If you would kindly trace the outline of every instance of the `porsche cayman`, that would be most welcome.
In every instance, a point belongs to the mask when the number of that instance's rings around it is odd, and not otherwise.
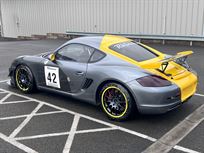
[[[69,41],[62,45],[54,51],[48,52],[33,56],[20,56],[14,60],[9,70],[10,84],[25,93],[30,93],[37,89],[40,90],[46,90],[71,96],[96,105],[101,105],[106,115],[112,119],[120,120],[124,120],[128,118],[137,111],[141,113],[152,114],[165,113],[179,106],[189,99],[196,91],[197,83],[197,75],[191,68],[186,61],[187,57],[193,53],[192,51],[186,51],[180,52],[175,55],[170,55],[164,54],[146,45],[121,36],[107,35],[102,36],[93,36],[76,38]]]

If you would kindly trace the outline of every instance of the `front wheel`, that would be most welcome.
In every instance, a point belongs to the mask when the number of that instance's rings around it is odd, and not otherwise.
[[[35,87],[35,83],[33,75],[31,71],[27,66],[21,65],[17,67],[15,73],[15,79],[17,88],[21,90],[21,91],[25,93],[29,93],[33,91],[34,91]]]
[[[102,107],[104,111],[110,119],[121,121],[128,119],[131,115],[135,109],[135,103],[128,90],[121,85],[117,83],[107,83],[102,89],[102,91],[100,95],[101,103]]]

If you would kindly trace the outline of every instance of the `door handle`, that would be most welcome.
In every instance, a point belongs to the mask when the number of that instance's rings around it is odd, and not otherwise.
[[[84,75],[84,72],[76,72],[76,75],[80,76]]]

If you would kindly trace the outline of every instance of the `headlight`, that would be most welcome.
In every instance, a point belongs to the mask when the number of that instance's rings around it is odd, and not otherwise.
[[[138,79],[136,79],[138,83],[145,87],[161,87],[170,86],[172,83],[164,78],[161,77],[156,75],[151,75],[143,77],[142,77]]]

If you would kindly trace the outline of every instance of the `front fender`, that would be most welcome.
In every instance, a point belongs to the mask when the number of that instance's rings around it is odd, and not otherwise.
[[[41,58],[43,57],[35,56],[20,56],[16,58],[12,63],[9,69],[9,73],[8,75],[11,79],[11,84],[12,86],[16,86],[15,79],[15,72],[16,68],[20,65],[25,65],[29,67],[34,76],[35,79],[38,73],[38,69],[39,71],[40,69],[39,65],[43,59]]]
[[[12,86],[16,86],[15,79],[15,71],[18,66],[24,63],[23,59],[24,57],[25,56],[20,56],[18,57],[14,60],[9,68],[9,74],[8,75],[10,78],[11,79],[10,82]]]

